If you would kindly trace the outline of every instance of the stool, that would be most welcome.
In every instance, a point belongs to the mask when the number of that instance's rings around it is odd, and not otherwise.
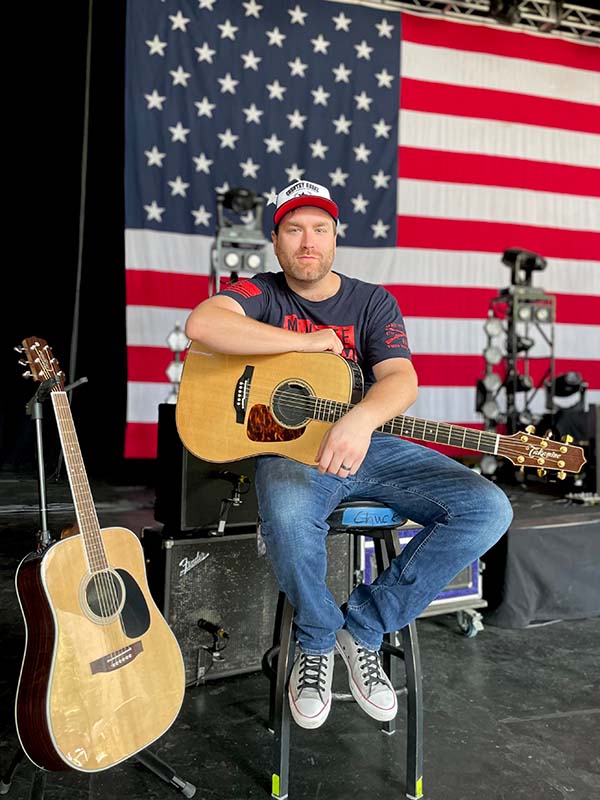
[[[406,797],[414,799],[422,797],[423,735],[422,677],[416,625],[414,620],[396,633],[385,634],[381,650],[383,667],[398,692],[406,695]],[[262,667],[270,682],[269,728],[274,735],[274,770],[272,776],[272,797],[282,800],[288,797],[290,740],[290,713],[286,688],[294,661],[295,643],[293,633],[294,610],[284,593],[280,591],[274,627],[273,646],[263,655]],[[340,504],[329,517],[330,535],[345,533],[354,535],[354,567],[359,563],[360,544],[359,535],[373,538],[376,566],[379,575],[400,552],[396,529],[405,522],[390,507],[371,501],[353,501]],[[404,661],[405,685],[397,689],[398,657]],[[395,732],[395,720],[380,724],[382,732],[390,735]],[[351,695],[332,693],[335,700],[353,699]],[[358,581],[361,575],[354,569],[354,582]],[[397,646],[397,633],[401,635],[402,647]]]

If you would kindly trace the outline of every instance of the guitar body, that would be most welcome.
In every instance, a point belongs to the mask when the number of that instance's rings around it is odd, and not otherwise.
[[[313,466],[321,439],[332,423],[306,417],[300,407],[306,398],[327,397],[328,401],[341,403],[358,402],[362,396],[362,373],[354,363],[332,353],[292,353],[246,356],[217,354],[204,351],[197,342],[192,342],[185,359],[176,412],[177,429],[182,442],[191,453],[204,460],[219,463],[265,454],[282,455]],[[278,392],[298,399],[284,408],[278,404]]]
[[[110,569],[91,576],[80,534],[54,543],[42,556],[28,555],[21,563],[16,574],[16,587],[26,627],[26,643],[16,701],[16,728],[25,753],[38,766],[47,770],[74,769],[86,772],[102,771],[132,756],[160,737],[173,723],[181,707],[185,687],[184,666],[178,642],[153,601],[148,588],[142,548],[137,537],[125,528],[108,528],[100,531]]]

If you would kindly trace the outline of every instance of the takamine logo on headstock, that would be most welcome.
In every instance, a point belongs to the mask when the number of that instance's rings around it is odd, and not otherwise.
[[[570,445],[574,438],[568,435],[563,436],[560,442],[551,441],[552,432],[548,431],[544,437],[534,436],[535,426],[528,426],[524,432],[519,432],[509,436],[499,436],[498,454],[507,458],[514,464],[522,468],[529,467],[536,467],[539,477],[547,475],[547,470],[557,471],[556,477],[561,480],[566,478],[567,473],[578,473],[586,462],[582,447]]]

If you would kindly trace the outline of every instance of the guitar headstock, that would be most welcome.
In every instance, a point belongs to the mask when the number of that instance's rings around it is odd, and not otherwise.
[[[48,380],[55,380],[54,388],[60,391],[64,389],[64,373],[60,368],[58,361],[53,355],[52,350],[45,340],[35,337],[23,339],[21,348],[14,348],[25,354],[27,361],[18,362],[29,367],[28,371],[24,373],[24,377],[32,377],[34,381],[42,383]]]
[[[525,431],[516,433],[511,436],[499,436],[498,454],[506,458],[519,467],[536,467],[539,475],[544,476],[548,470],[557,471],[558,479],[564,479],[567,473],[579,473],[586,460],[582,447],[571,445],[572,437],[567,435],[560,441],[551,440],[551,434],[547,433],[545,437],[535,436],[528,427]]]

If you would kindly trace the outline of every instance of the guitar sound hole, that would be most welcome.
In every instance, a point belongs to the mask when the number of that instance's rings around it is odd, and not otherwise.
[[[309,411],[310,401],[312,395],[309,387],[298,381],[289,381],[277,387],[273,396],[272,409],[274,416],[282,425],[292,428],[306,425],[311,418]]]
[[[123,604],[123,584],[115,573],[109,570],[104,570],[92,575],[87,585],[85,594],[88,608],[92,615],[101,619],[109,619],[119,612]]]

